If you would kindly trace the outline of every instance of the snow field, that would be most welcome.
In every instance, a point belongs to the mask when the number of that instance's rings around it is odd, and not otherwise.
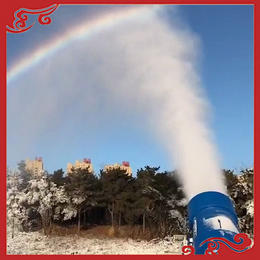
[[[53,237],[46,236],[40,232],[17,232],[12,240],[11,233],[7,232],[7,254],[15,255],[28,254],[44,255],[63,254],[76,254],[80,255],[89,254],[102,254],[100,255],[112,254],[181,254],[182,242],[173,242],[172,238],[167,238],[163,240],[153,240],[149,242],[140,240],[136,241],[129,239],[101,238],[87,238],[74,235],[59,237]]]

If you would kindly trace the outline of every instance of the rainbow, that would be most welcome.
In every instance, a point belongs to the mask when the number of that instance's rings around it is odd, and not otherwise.
[[[151,13],[157,9],[161,6],[142,6],[138,5],[136,6],[131,6],[128,8],[124,8],[124,10],[119,10],[103,15],[91,20],[82,23],[78,26],[70,28],[67,32],[51,41],[44,44],[35,50],[25,57],[22,58],[12,66],[7,72],[7,84],[9,83],[20,75],[29,70],[38,64],[38,63],[47,58],[59,50],[67,46],[71,43],[78,40],[87,38],[92,36],[100,31],[110,28],[120,23],[136,17],[143,17]]]

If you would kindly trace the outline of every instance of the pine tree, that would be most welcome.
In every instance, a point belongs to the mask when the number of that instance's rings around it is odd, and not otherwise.
[[[154,221],[155,220],[155,216],[153,211],[154,211],[157,201],[161,200],[165,199],[164,198],[160,192],[153,187],[155,182],[155,176],[160,167],[153,167],[145,166],[143,170],[143,168],[137,171],[137,182],[139,193],[139,198],[137,203],[138,207],[141,211],[143,218],[143,232],[145,232],[146,225],[146,221],[148,217],[152,217]]]
[[[97,177],[90,172],[89,169],[72,169],[72,172],[68,174],[67,180],[64,186],[66,193],[69,198],[70,202],[70,207],[77,210],[78,220],[78,232],[80,232],[81,222],[81,214],[84,207],[86,211],[91,207],[97,204],[97,193],[98,181]]]
[[[116,223],[115,220],[115,214],[119,214],[119,222],[121,222],[121,217],[124,206],[124,202],[123,193],[126,192],[128,186],[132,179],[132,177],[126,174],[126,171],[118,168],[119,169],[112,169],[105,172],[106,171],[101,171],[101,181],[102,183],[104,200],[107,206],[108,211],[110,212],[111,218],[111,225],[114,229]]]
[[[54,171],[52,175],[50,175],[50,180],[56,184],[57,186],[61,186],[64,185],[66,178],[64,177],[64,173],[63,169],[58,169],[60,170]]]
[[[17,165],[18,171],[20,176],[22,180],[22,181],[19,186],[19,190],[22,190],[26,188],[29,182],[32,178],[32,172],[26,169],[26,165],[24,160],[20,161]]]

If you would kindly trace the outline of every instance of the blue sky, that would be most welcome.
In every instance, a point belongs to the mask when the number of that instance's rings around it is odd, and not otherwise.
[[[253,162],[253,151],[254,97],[253,64],[254,60],[253,47],[253,6],[247,5],[239,6],[227,5],[229,6],[185,5],[178,7],[178,13],[185,24],[200,37],[202,46],[202,56],[200,62],[200,73],[202,85],[213,108],[214,113],[212,124],[218,150],[221,156],[221,168],[236,169],[252,166]],[[129,161],[134,171],[146,165],[155,166],[161,166],[161,170],[173,170],[165,152],[162,146],[144,129],[138,125],[131,124],[131,119],[127,119],[119,124],[109,126],[103,130],[102,122],[98,122],[99,130],[93,129],[88,129],[84,123],[77,126],[73,125],[73,119],[76,115],[71,111],[67,111],[71,118],[68,122],[50,130],[52,138],[48,137],[46,128],[37,138],[34,145],[28,147],[24,154],[14,153],[15,146],[23,137],[19,132],[19,125],[16,125],[16,132],[9,132],[7,142],[7,164],[14,168],[17,162],[28,157],[42,156],[47,170],[51,172],[60,168],[65,169],[68,162],[74,163],[76,159],[91,158],[96,171],[105,164],[125,161]],[[52,14],[52,24],[48,26],[43,26],[36,24],[27,32],[22,34],[7,34],[7,66],[11,67],[17,59],[43,43],[47,39],[54,37],[68,25],[79,23],[83,17],[87,17],[100,12],[108,8],[112,9],[115,7],[61,6]],[[6,104],[10,106],[12,97],[20,98],[24,90],[10,84],[7,90],[8,98]],[[169,23],[175,14],[170,5],[168,9]],[[69,138],[66,148],[62,148],[62,139],[65,135]],[[95,136],[95,138],[86,138],[90,136]],[[8,120],[14,120],[9,116]]]
[[[253,165],[253,151],[254,147],[253,142],[254,108],[253,109],[254,99],[254,55],[253,50],[254,46],[253,37],[253,6],[232,6],[184,6],[181,8],[183,15],[187,20],[193,31],[199,34],[201,38],[203,46],[203,56],[202,75],[203,85],[207,92],[211,103],[215,109],[214,122],[214,129],[218,145],[223,161],[223,166],[232,169],[246,166]]]

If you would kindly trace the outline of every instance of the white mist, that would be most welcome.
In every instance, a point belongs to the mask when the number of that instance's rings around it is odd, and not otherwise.
[[[209,125],[208,118],[210,114],[210,107],[201,88],[199,75],[197,71],[197,62],[200,50],[198,37],[186,28],[167,24],[162,18],[153,13],[145,14],[141,19],[135,18],[108,29],[102,31],[89,39],[82,39],[57,52],[15,82],[17,91],[15,95],[8,95],[8,131],[10,138],[19,140],[19,146],[14,148],[9,145],[8,150],[10,156],[14,153],[20,156],[31,146],[39,136],[45,138],[57,131],[56,143],[62,145],[62,149],[70,149],[70,144],[67,136],[59,135],[59,126],[73,123],[73,127],[86,127],[86,135],[89,128],[96,126],[100,128],[98,118],[106,118],[111,114],[116,118],[124,113],[132,118],[132,123],[140,121],[145,125],[148,132],[153,134],[158,141],[163,145],[168,153],[172,167],[177,168],[188,199],[201,192],[208,191],[217,191],[225,193],[225,189],[221,172],[217,151]],[[82,123],[83,117],[87,117],[88,125]],[[33,124],[28,124],[28,118],[33,118]],[[105,120],[106,124],[115,123],[109,120]]]

